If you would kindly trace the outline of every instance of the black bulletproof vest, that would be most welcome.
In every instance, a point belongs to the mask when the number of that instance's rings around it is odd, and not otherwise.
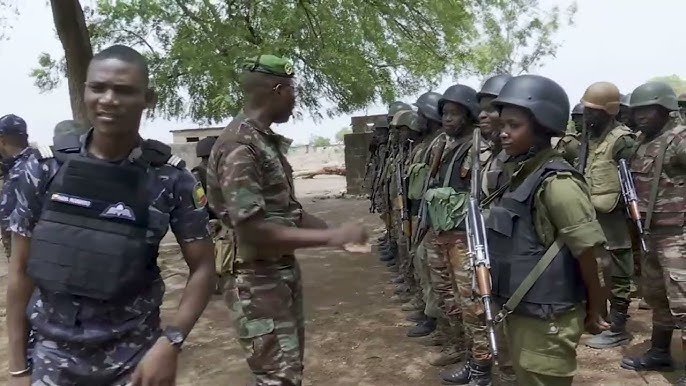
[[[560,161],[550,161],[529,176],[513,191],[506,192],[497,205],[492,207],[486,222],[487,233],[491,262],[492,288],[496,300],[502,303],[508,300],[548,249],[539,240],[533,221],[534,199],[535,193],[546,178],[560,171],[570,172],[580,176],[570,165]],[[514,313],[546,319],[554,313],[567,311],[580,302],[584,300],[586,291],[582,281],[579,264],[565,245],[525,296]]]
[[[448,185],[453,188],[457,192],[465,192],[470,190],[470,178],[469,173],[463,177],[462,174],[462,165],[471,147],[471,142],[467,139],[452,150],[444,159],[444,161],[441,166],[440,174],[442,177],[441,186],[443,183],[445,178],[450,178]],[[453,157],[456,157],[452,172],[450,176],[446,176],[449,167]]]
[[[149,179],[147,167],[139,162],[134,163],[114,164],[82,156],[72,150],[57,150],[54,155],[62,165],[49,186],[41,216],[33,231],[28,268],[28,273],[42,290],[110,301],[127,298],[148,286],[158,273],[156,261],[159,246],[146,243],[150,200],[148,190]]]

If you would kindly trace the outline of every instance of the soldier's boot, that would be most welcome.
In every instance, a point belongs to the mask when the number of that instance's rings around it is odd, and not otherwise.
[[[393,295],[390,300],[394,303],[404,304],[412,300],[412,295],[408,293],[400,293],[402,294]]]
[[[419,310],[420,311],[415,311],[411,313],[407,316],[405,320],[408,321],[416,323],[420,323],[425,321],[428,317],[429,316],[425,315],[423,311]]]
[[[597,349],[602,349],[616,347],[627,344],[630,342],[633,337],[631,334],[626,331],[626,323],[629,317],[628,313],[629,301],[624,299],[612,298],[609,319],[611,326],[610,330],[603,331],[602,333],[594,336],[586,342],[586,346]]]
[[[443,384],[450,385],[465,385],[469,383],[471,376],[471,368],[470,364],[472,360],[470,355],[467,360],[457,365],[456,367],[443,371],[439,374]]]
[[[638,308],[642,310],[647,310],[651,309],[650,305],[646,302],[644,298],[641,298],[639,301]]]
[[[390,280],[390,284],[401,284],[405,282],[403,275],[398,275]]]
[[[491,360],[483,363],[477,363],[476,361],[472,361],[470,365],[471,369],[470,380],[468,384],[470,386],[492,386],[492,365]]]
[[[387,262],[395,259],[395,252],[392,248],[388,247],[381,250],[380,251],[380,255],[379,260],[383,262]]]
[[[441,346],[445,345],[448,338],[445,332],[437,328],[433,333],[423,338],[419,343],[424,346],[429,347],[434,347]]]
[[[423,314],[423,310],[425,309],[425,305],[423,301],[422,301],[416,297],[413,297],[410,301],[402,305],[401,310],[403,311],[407,311],[418,312],[422,314]]]
[[[465,350],[457,348],[455,344],[451,343],[443,346],[441,350],[437,353],[429,356],[429,363],[434,366],[441,367],[457,363],[465,358]]]
[[[394,294],[409,293],[411,294],[412,292],[410,288],[407,284],[400,284],[398,285],[397,285],[394,291]]]
[[[407,334],[408,337],[421,337],[426,336],[432,333],[436,328],[437,323],[435,318],[429,318],[424,321],[419,323],[414,327],[409,330]]]
[[[673,363],[670,351],[670,345],[673,332],[673,329],[661,327],[653,326],[651,341],[651,347],[646,353],[639,357],[626,357],[622,359],[620,366],[625,369],[637,371],[673,371]]]

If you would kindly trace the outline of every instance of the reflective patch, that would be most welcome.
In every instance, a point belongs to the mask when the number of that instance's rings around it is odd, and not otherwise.
[[[194,204],[196,208],[202,208],[206,206],[207,204],[207,197],[201,183],[197,182],[193,189],[193,198]]]
[[[116,204],[108,206],[100,215],[101,217],[114,218],[122,218],[130,220],[135,222],[135,216],[132,209],[120,202]]]
[[[88,208],[92,205],[91,201],[86,199],[74,196],[67,195],[59,193],[53,193],[51,196],[51,200],[57,202],[79,206]]]

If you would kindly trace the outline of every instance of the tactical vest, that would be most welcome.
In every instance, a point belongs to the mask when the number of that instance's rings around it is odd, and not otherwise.
[[[547,163],[530,175],[513,191],[507,191],[498,203],[491,207],[489,215],[485,222],[491,261],[492,291],[497,301],[503,304],[510,298],[536,264],[543,256],[548,248],[541,243],[535,228],[533,219],[535,194],[545,179],[560,172],[568,172],[581,176],[572,167],[561,161],[554,160]],[[546,307],[553,310],[566,311],[585,299],[585,291],[578,262],[565,245],[515,309],[515,313],[544,319],[551,316],[544,311]]]
[[[457,229],[461,230],[465,230],[464,219],[467,210],[468,196],[470,187],[469,170],[463,171],[461,166],[468,155],[471,143],[468,139],[443,157],[443,161],[439,172],[442,177],[441,187],[433,187],[427,190],[425,196],[429,221],[433,230],[438,231],[445,231]]]
[[[505,163],[509,160],[509,157],[503,149],[494,157],[492,156],[484,169],[483,177],[483,190],[486,195],[488,195],[496,191],[501,186],[505,184],[508,177],[504,175],[503,171]]]
[[[686,126],[678,126],[673,129],[667,131],[649,143],[645,147],[645,154],[641,156],[637,154],[632,161],[631,168],[637,194],[639,198],[639,209],[642,214],[642,218],[645,219],[654,178],[659,178],[656,200],[651,225],[656,226],[675,226],[680,227],[684,226],[684,213],[686,213],[686,175],[677,175],[671,176],[666,173],[665,166],[669,160],[665,157],[663,166],[659,176],[655,176],[657,160],[677,137],[682,141],[686,139]]]
[[[622,125],[612,129],[605,137],[595,148],[589,148],[584,176],[590,188],[591,200],[596,210],[601,213],[609,213],[615,209],[621,196],[621,185],[618,172],[618,164],[614,159],[613,149],[617,141],[622,137],[626,135],[633,135],[633,131]]]
[[[184,167],[183,161],[171,154],[169,147],[156,141],[145,141],[141,148],[143,152],[134,160],[123,165],[81,156],[79,138],[74,136],[55,144],[55,158],[61,166],[53,179],[49,182],[41,215],[33,231],[27,272],[41,290],[53,293],[63,293],[106,301],[123,300],[147,287],[160,274],[156,262],[159,245],[148,243],[146,237],[148,231],[150,199],[149,188],[152,176],[149,172],[150,167],[169,163],[180,168]],[[54,157],[47,149],[41,149],[42,159]]]

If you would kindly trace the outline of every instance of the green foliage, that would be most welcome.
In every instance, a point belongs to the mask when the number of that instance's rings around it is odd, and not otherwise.
[[[656,81],[665,83],[671,86],[674,90],[677,96],[683,93],[686,93],[686,80],[681,78],[677,75],[673,74],[673,75],[657,77],[652,78],[648,81]]]
[[[477,15],[479,22],[480,38],[474,49],[474,64],[473,71],[477,74],[488,74],[509,73],[514,75],[529,72],[541,64],[542,60],[548,57],[554,57],[561,43],[554,41],[555,35],[562,25],[573,25],[573,18],[577,10],[576,2],[570,4],[563,13],[557,5],[549,9],[541,9],[539,0],[498,0],[494,1],[481,2]]]
[[[390,103],[400,96],[422,92],[437,85],[446,73],[456,76],[467,74],[487,75],[499,69],[529,69],[556,52],[557,46],[551,38],[560,26],[558,9],[540,10],[537,0],[398,0],[390,2],[375,0],[269,0],[257,1],[163,0],[97,0],[95,9],[84,9],[94,50],[115,43],[128,44],[141,50],[150,60],[154,86],[160,95],[156,113],[168,118],[190,118],[200,123],[215,123],[234,115],[241,107],[241,92],[238,84],[239,64],[242,58],[262,53],[273,53],[294,59],[299,91],[299,107],[316,118],[355,111],[375,102]],[[49,88],[63,71],[59,66],[61,61],[54,60],[33,73],[39,86]]]
[[[315,147],[326,147],[331,146],[331,142],[329,138],[324,137],[320,136],[316,136],[312,135],[310,139],[310,145],[314,146]]]
[[[352,133],[352,128],[348,126],[341,128],[335,135],[335,139],[337,143],[343,143],[344,141],[344,135]]]

